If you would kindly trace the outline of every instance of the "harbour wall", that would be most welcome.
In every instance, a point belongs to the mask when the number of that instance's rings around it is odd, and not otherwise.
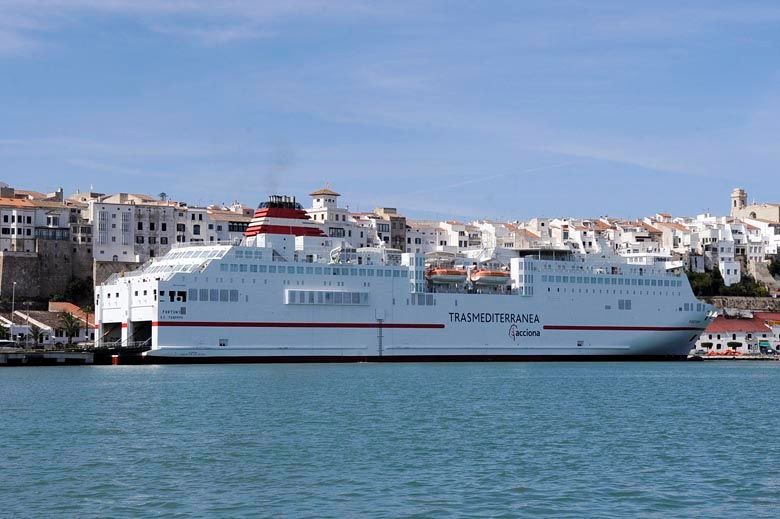
[[[775,312],[780,312],[780,299],[767,297],[744,297],[722,296],[715,296],[702,299],[720,309],[750,310],[754,311]]]

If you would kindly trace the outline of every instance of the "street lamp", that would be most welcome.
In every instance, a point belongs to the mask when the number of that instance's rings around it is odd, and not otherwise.
[[[14,319],[15,305],[15,288],[18,282],[14,281],[12,285],[12,306],[11,317],[11,326],[10,328],[12,337],[14,335],[13,330]]]

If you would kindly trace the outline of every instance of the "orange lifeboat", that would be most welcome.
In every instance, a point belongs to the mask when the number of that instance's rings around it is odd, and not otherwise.
[[[457,269],[445,268],[433,268],[427,272],[427,278],[434,284],[456,284],[465,282],[467,276],[465,271]]]
[[[471,280],[475,285],[488,286],[502,286],[507,285],[510,281],[510,276],[508,272],[497,270],[477,270],[471,274]]]

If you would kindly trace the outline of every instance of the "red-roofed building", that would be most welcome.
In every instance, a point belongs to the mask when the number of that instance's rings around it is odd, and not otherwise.
[[[732,350],[743,354],[750,353],[756,354],[763,350],[776,349],[778,345],[778,338],[775,331],[767,324],[767,318],[760,314],[756,314],[751,318],[728,318],[724,316],[719,316],[713,320],[697,341],[695,349],[709,352],[722,353]]]

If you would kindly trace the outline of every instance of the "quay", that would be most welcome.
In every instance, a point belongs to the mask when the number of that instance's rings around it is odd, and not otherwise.
[[[0,351],[0,366],[45,366],[68,365],[92,365],[94,362],[94,354],[89,352],[42,351],[38,350],[13,350],[13,351]]]

